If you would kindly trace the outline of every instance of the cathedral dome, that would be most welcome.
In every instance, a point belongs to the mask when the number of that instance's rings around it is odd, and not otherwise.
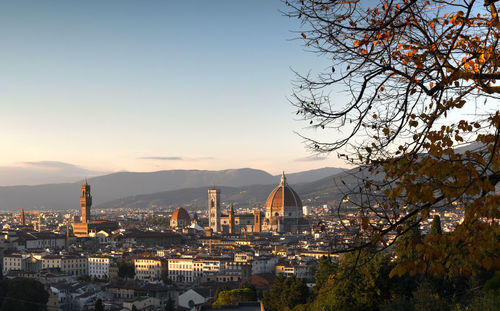
[[[283,173],[280,184],[271,192],[267,199],[266,204],[266,209],[270,208],[273,210],[278,209],[282,209],[285,207],[295,207],[302,208],[302,203],[300,198],[296,192],[287,184],[285,175]]]
[[[188,213],[185,209],[181,208],[177,208],[173,213],[171,217],[172,220],[177,220],[175,221],[182,220],[183,220],[187,222],[190,221],[190,217]]]
[[[171,217],[170,222],[171,227],[184,227],[189,225],[191,220],[189,215],[187,211],[186,210],[182,208],[177,208],[173,213]]]

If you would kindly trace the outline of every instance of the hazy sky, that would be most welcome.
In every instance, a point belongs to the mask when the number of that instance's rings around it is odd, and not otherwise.
[[[292,68],[304,73],[311,68],[326,66],[325,60],[305,51],[300,40],[289,40],[298,36],[290,31],[299,30],[300,25],[278,12],[286,9],[279,0],[225,1],[124,1],[15,0],[0,3],[0,108],[0,145],[0,167],[43,165],[58,163],[56,167],[70,165],[93,171],[150,171],[164,169],[220,169],[246,167],[263,169],[275,174],[283,170],[291,172],[327,166],[343,166],[333,154],[329,159],[306,158],[310,155],[294,131],[304,131],[306,123],[297,121],[293,108],[286,99],[291,94]]]

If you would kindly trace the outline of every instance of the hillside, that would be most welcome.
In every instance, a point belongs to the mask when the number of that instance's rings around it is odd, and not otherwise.
[[[184,198],[190,190],[182,191],[182,189],[191,189],[196,188],[205,189],[206,197],[206,188],[211,186],[240,188],[255,185],[272,185],[279,182],[279,175],[273,176],[265,171],[247,168],[216,171],[198,170],[173,170],[143,173],[133,172],[120,172],[87,179],[92,188],[93,201],[95,206],[112,201],[133,196],[161,193],[172,191],[179,191],[177,195]],[[80,188],[82,181],[72,183],[50,184],[31,186],[14,186],[0,187],[0,210],[18,210],[22,208],[26,210],[47,209],[79,209]],[[323,169],[308,171],[287,175],[291,183],[299,183],[309,181],[323,177],[342,170],[337,168],[323,168]],[[185,200],[175,199],[176,202]],[[240,195],[242,199],[248,197]]]

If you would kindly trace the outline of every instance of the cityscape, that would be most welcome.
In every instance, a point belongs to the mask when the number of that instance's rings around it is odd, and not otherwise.
[[[389,311],[500,311],[500,0],[375,0],[264,0],[162,1],[110,0],[104,1],[20,0],[0,2],[1,74],[0,165],[0,311]]]
[[[107,310],[131,309],[134,304],[140,310],[161,308],[169,303],[181,310],[210,306],[217,288],[237,288],[245,281],[253,285],[260,294],[267,290],[278,275],[295,276],[313,284],[320,260],[324,256],[337,260],[339,247],[352,244],[354,236],[342,225],[358,218],[355,212],[344,214],[341,222],[337,217],[335,207],[326,202],[310,200],[307,206],[303,204],[299,195],[288,182],[284,171],[279,184],[268,187],[269,195],[257,209],[235,209],[232,203],[223,200],[224,196],[218,188],[207,188],[206,207],[190,213],[182,207],[168,206],[142,210],[126,209],[101,210],[98,214],[92,211],[92,186],[85,180],[81,186],[81,197],[75,199],[75,206],[79,201],[81,209],[54,211],[21,211],[4,213],[1,217],[2,226],[3,274],[4,278],[28,277],[41,281],[49,290],[47,309],[72,310],[92,310],[99,298]],[[463,214],[459,209],[438,214],[444,224],[443,231],[448,232],[463,219]],[[430,227],[424,223],[423,228]]]

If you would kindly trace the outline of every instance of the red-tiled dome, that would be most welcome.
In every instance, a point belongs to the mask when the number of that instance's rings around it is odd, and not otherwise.
[[[179,220],[184,220],[185,223],[189,223],[190,221],[190,217],[188,213],[185,209],[181,208],[177,208],[173,213],[171,217],[171,220],[175,220],[175,221],[179,222]]]
[[[284,172],[281,178],[281,182],[270,194],[266,202],[266,208],[271,207],[273,210],[277,208],[288,207],[297,207],[302,208],[302,203],[300,198],[296,192],[286,183],[286,178]]]

